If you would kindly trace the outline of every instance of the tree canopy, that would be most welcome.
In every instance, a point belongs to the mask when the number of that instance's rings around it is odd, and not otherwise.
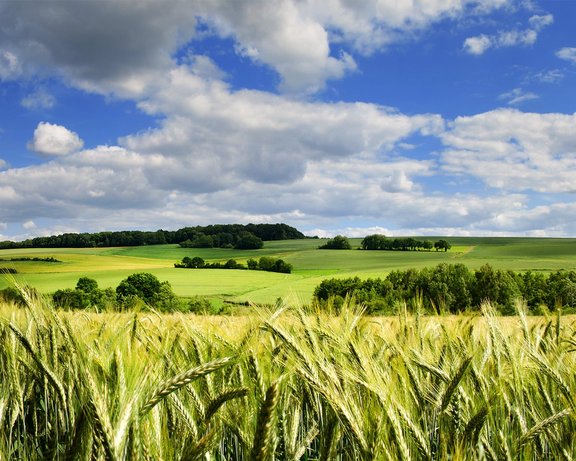
[[[462,264],[447,264],[443,263],[433,268],[400,270],[392,271],[384,279],[337,278],[324,280],[315,288],[314,297],[320,301],[326,301],[331,298],[344,298],[352,295],[359,302],[364,304],[369,312],[393,312],[405,302],[409,309],[419,306],[427,312],[446,312],[454,313],[470,310],[478,310],[483,301],[488,301],[495,305],[503,314],[511,314],[515,312],[515,303],[520,299],[524,300],[530,312],[539,313],[547,309],[551,310],[560,305],[570,309],[576,309],[576,271],[557,271],[547,276],[539,272],[529,271],[521,274],[508,270],[498,270],[487,264],[476,270],[471,270]]]
[[[175,231],[162,230],[152,231],[140,231],[136,230],[90,233],[71,233],[42,237],[37,237],[19,242],[5,241],[0,241],[0,249],[39,248],[74,248],[97,247],[153,245],[160,244],[179,244],[186,241],[190,246],[205,247],[233,247],[246,231],[264,241],[295,239],[304,239],[305,235],[293,227],[280,223],[275,224],[220,224],[205,226],[185,227]]]
[[[348,250],[353,249],[350,242],[346,236],[338,235],[333,238],[329,240],[324,244],[318,247],[321,249],[344,250]]]
[[[441,249],[446,251],[452,247],[446,240],[439,240],[433,243],[429,240],[419,240],[411,237],[397,238],[392,239],[380,234],[374,234],[365,237],[361,243],[361,248],[365,250],[389,250],[412,251],[425,250],[430,251],[433,247],[437,251]]]

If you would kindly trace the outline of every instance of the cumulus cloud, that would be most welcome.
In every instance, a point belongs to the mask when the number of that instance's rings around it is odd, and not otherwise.
[[[482,34],[477,36],[467,38],[464,42],[463,49],[468,53],[474,55],[481,55],[491,48],[498,48],[520,46],[529,46],[534,44],[537,40],[540,31],[553,23],[553,16],[549,14],[545,15],[534,15],[529,20],[529,27],[521,30],[515,29],[505,31],[501,31],[493,35]]]
[[[120,141],[131,151],[146,153],[169,154],[179,159],[172,170],[182,178],[169,178],[168,184],[175,182],[194,189],[196,182],[188,180],[183,171],[197,172],[200,177],[213,176],[228,185],[231,180],[251,180],[256,182],[288,184],[303,176],[308,162],[326,158],[344,157],[390,151],[398,142],[415,133],[428,134],[442,129],[443,120],[436,115],[407,116],[386,108],[371,104],[355,103],[329,103],[296,101],[268,93],[247,90],[232,92],[224,82],[203,80],[183,66],[172,71],[169,80],[154,98],[141,104],[142,109],[152,114],[170,114],[160,128],[126,137]],[[182,162],[193,168],[181,169]]]
[[[352,2],[345,0],[313,0],[303,4],[303,8],[313,17],[317,18],[333,35],[335,41],[342,41],[351,44],[354,50],[364,54],[369,54],[381,49],[395,42],[404,40],[440,21],[448,19],[456,20],[467,15],[473,15],[484,14],[512,3],[508,0],[487,0],[480,2],[472,0],[457,0],[395,1],[368,0],[360,2]]]
[[[120,0],[116,2],[42,2],[32,9],[19,2],[0,2],[0,13],[5,23],[19,26],[0,28],[0,79],[39,75],[56,75],[72,86],[133,99],[140,109],[162,120],[153,128],[121,138],[116,145],[83,150],[81,137],[63,126],[40,122],[29,145],[32,150],[52,157],[44,163],[23,168],[6,168],[0,175],[0,215],[5,222],[36,222],[31,234],[53,229],[77,228],[78,219],[91,228],[120,228],[181,227],[192,223],[280,221],[306,229],[344,221],[343,229],[360,232],[354,220],[371,221],[374,229],[411,229],[480,232],[494,226],[501,232],[536,232],[543,227],[541,216],[561,216],[562,204],[530,208],[529,194],[533,190],[548,193],[573,191],[576,185],[569,172],[575,169],[574,117],[551,114],[526,114],[508,109],[456,119],[446,128],[442,116],[431,114],[407,115],[390,108],[364,103],[327,103],[229,86],[216,57],[199,54],[194,45],[206,33],[233,40],[237,54],[277,71],[283,92],[300,94],[321,90],[327,80],[340,78],[356,70],[356,55],[373,53],[394,42],[409,39],[436,22],[481,14],[511,4],[511,0],[433,0],[408,2],[369,0],[354,3],[346,0],[241,0],[235,3],[194,0],[146,1]],[[527,29],[470,38],[468,47],[479,55],[491,47],[529,45],[552,20],[551,16],[533,16]],[[432,192],[426,188],[426,178],[438,174],[481,180],[496,190],[490,194]],[[434,160],[419,160],[413,137],[441,137],[446,147]],[[33,107],[47,107],[52,103],[37,92],[21,103]],[[516,89],[504,97],[511,104],[519,104],[531,95]],[[515,215],[528,212],[535,218],[515,224]],[[210,27],[201,34],[197,31],[197,20]],[[398,157],[398,150],[414,158]]]
[[[33,138],[28,145],[29,149],[43,155],[54,156],[66,155],[79,150],[83,147],[83,142],[77,134],[60,125],[52,124],[45,122],[40,122],[34,132]]]
[[[507,191],[534,191],[542,193],[568,193],[576,191],[576,134],[573,128],[576,121],[576,115],[524,113],[506,108],[468,117],[457,117],[442,138],[446,148],[441,157],[442,168],[448,172],[477,177],[492,187]]]
[[[254,0],[250,2],[228,3],[207,2],[203,6],[204,18],[212,23],[216,31],[223,36],[232,36],[239,44],[238,49],[243,55],[273,67],[282,76],[282,89],[289,92],[299,92],[312,93],[322,88],[327,79],[340,78],[348,71],[354,70],[356,66],[350,54],[342,53],[338,56],[331,56],[328,33],[324,26],[314,18],[304,13],[297,3],[289,1]]]
[[[38,2],[32,9],[27,2],[0,2],[0,15],[5,23],[14,26],[0,28],[0,78],[41,75],[63,77],[68,83],[86,90],[132,98],[144,97],[174,65],[177,54],[207,34],[197,32],[197,18],[209,26],[208,31],[235,41],[237,50],[253,60],[273,68],[280,77],[282,91],[293,93],[312,93],[323,88],[327,80],[341,78],[357,68],[353,53],[373,53],[396,41],[402,41],[442,20],[451,19],[456,20],[469,14],[484,14],[512,3],[514,0],[431,0],[412,2],[368,0],[359,3],[342,0],[311,0],[307,2],[288,0],[244,0],[232,2],[216,2],[209,0],[153,0],[142,2],[119,0],[115,2]],[[545,19],[535,19],[532,26],[536,29],[544,26]]]
[[[115,2],[37,2],[32,9],[27,2],[0,2],[0,14],[4,24],[14,25],[0,28],[0,40],[9,50],[0,55],[11,64],[11,74],[32,75],[38,74],[63,76],[72,84],[92,91],[113,92],[127,96],[140,95],[161,72],[172,65],[171,54],[178,46],[193,35],[195,26],[195,12],[187,1],[181,0],[135,2],[130,0],[122,0]]]
[[[565,60],[573,64],[576,64],[576,47],[566,47],[561,49],[556,52],[556,56],[561,59]]]

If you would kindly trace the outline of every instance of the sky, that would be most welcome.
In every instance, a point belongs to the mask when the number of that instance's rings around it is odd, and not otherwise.
[[[220,223],[287,223],[310,235],[438,235],[576,237],[576,0],[0,0],[0,241],[71,232],[174,229]]]

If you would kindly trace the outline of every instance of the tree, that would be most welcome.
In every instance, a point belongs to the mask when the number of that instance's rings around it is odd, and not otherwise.
[[[263,247],[263,240],[253,234],[247,232],[243,233],[239,240],[236,243],[234,247],[236,249],[259,249]]]
[[[348,250],[353,249],[347,237],[340,235],[338,235],[332,239],[328,240],[324,245],[319,246],[319,249],[331,249],[344,250]]]
[[[180,264],[175,264],[175,267],[183,268],[201,268],[205,266],[205,262],[203,258],[197,256],[192,258],[191,258],[187,256],[182,259],[182,260]]]
[[[162,285],[158,278],[152,274],[148,273],[135,273],[122,280],[116,289],[117,299],[119,303],[123,304],[129,299],[135,297],[140,299],[150,306],[154,306],[157,302],[162,288]]]
[[[247,260],[247,263],[246,263],[249,270],[254,270],[258,269],[258,261],[252,258],[251,258]]]
[[[291,273],[292,269],[292,265],[288,263],[287,263],[281,259],[279,259],[275,261],[274,268],[274,272],[283,273]]]
[[[258,266],[259,271],[260,270],[267,271],[273,271],[275,260],[274,258],[264,256],[259,259]]]
[[[192,247],[199,248],[212,248],[214,245],[214,241],[213,237],[209,235],[202,234],[193,240],[190,246]]]
[[[82,291],[86,293],[94,293],[97,289],[98,291],[98,283],[96,280],[86,277],[83,277],[79,278],[76,285],[76,289]]]
[[[59,307],[66,309],[84,309],[90,307],[90,301],[89,297],[86,293],[81,290],[68,288],[63,290],[57,290],[52,296],[54,304]]]
[[[234,259],[230,259],[226,261],[223,268],[226,269],[239,269],[244,267],[240,264]]]
[[[437,250],[435,251],[444,250],[445,252],[451,248],[451,245],[445,240],[441,240],[443,239],[439,240],[434,243],[434,248]]]
[[[362,241],[361,244],[362,249],[369,250],[380,250],[385,248],[386,240],[386,236],[379,234],[374,234],[365,237]]]

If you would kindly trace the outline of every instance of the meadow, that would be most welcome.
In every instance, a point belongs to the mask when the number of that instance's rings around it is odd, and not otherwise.
[[[247,302],[272,304],[279,298],[291,299],[295,302],[306,303],[310,301],[314,289],[323,279],[333,277],[382,277],[392,270],[429,267],[442,263],[462,263],[474,270],[487,263],[498,269],[510,269],[515,271],[532,270],[549,272],[561,269],[576,270],[576,239],[504,238],[479,238],[453,237],[448,239],[453,247],[449,252],[408,252],[344,250],[318,250],[323,239],[268,241],[261,250],[199,249],[181,248],[176,245],[157,245],[115,248],[1,250],[0,255],[0,267],[9,267],[18,270],[17,280],[35,287],[42,293],[50,293],[62,288],[73,288],[80,277],[86,276],[97,280],[101,288],[114,287],[123,279],[134,272],[150,272],[160,279],[169,281],[177,295],[185,297],[200,296],[240,303]],[[248,259],[269,256],[281,258],[294,266],[292,274],[278,274],[257,271],[177,269],[172,266],[186,256],[198,256],[210,262],[232,259],[244,262]],[[62,262],[52,263],[29,261],[9,261],[20,257],[52,257]],[[8,280],[0,279],[0,290],[9,284]],[[356,249],[360,244],[360,239],[350,239]]]
[[[176,315],[159,316],[153,313],[103,314],[53,311],[43,299],[28,293],[26,309],[0,304],[0,365],[4,375],[0,383],[0,459],[51,460],[428,460],[570,460],[576,458],[576,377],[576,321],[574,317],[527,318],[519,305],[519,317],[498,318],[487,304],[479,316],[436,317],[402,316],[383,318],[365,317],[357,306],[346,304],[337,315],[309,312],[279,303],[274,310],[258,309],[253,315],[243,317]]]

